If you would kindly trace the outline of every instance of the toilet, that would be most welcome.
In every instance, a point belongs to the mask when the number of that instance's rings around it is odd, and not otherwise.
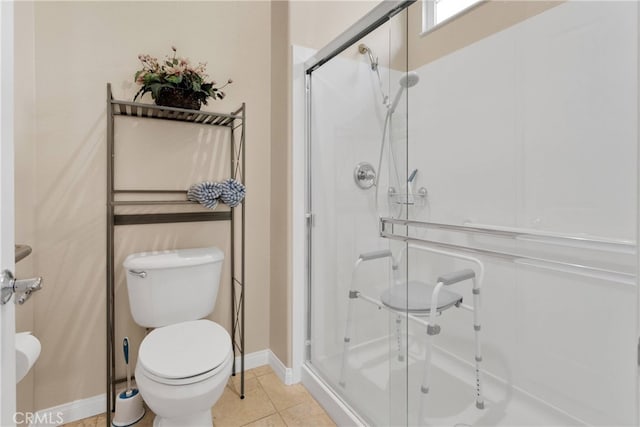
[[[143,340],[139,348],[135,374],[137,387],[145,402],[156,415],[153,425],[167,427],[212,426],[211,408],[221,396],[231,373],[234,355],[230,336],[224,328],[216,323],[203,318],[213,312],[219,287],[224,253],[217,247],[130,254],[123,263],[126,273],[130,307],[133,318],[138,325],[148,328],[154,328]]]

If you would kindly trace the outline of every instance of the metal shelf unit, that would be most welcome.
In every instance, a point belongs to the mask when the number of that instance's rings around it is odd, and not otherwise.
[[[196,203],[186,200],[187,190],[115,189],[115,141],[114,134],[115,118],[119,116],[178,121],[208,126],[225,127],[229,128],[231,150],[230,162],[232,177],[244,184],[246,175],[245,162],[245,104],[233,112],[228,114],[159,106],[113,99],[111,85],[107,83],[107,201],[106,205],[107,223],[107,307],[107,424],[111,425],[112,412],[115,410],[116,386],[125,379],[116,379],[115,372],[116,351],[115,334],[115,300],[114,265],[115,251],[114,232],[116,226],[129,225],[210,221],[229,221],[231,249],[229,258],[231,265],[231,302],[232,306],[231,331],[232,344],[234,355],[232,374],[236,375],[236,356],[240,357],[240,398],[244,399],[244,317],[245,259],[245,201],[228,211],[198,212],[141,213],[126,214],[116,213],[116,206],[139,206],[188,205]],[[120,201],[116,199],[118,194],[141,195],[164,195],[183,196],[183,200],[132,200]],[[239,251],[240,261],[236,259],[236,244],[240,245]]]

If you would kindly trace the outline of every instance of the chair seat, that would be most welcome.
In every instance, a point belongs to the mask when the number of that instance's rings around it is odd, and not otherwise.
[[[435,286],[424,282],[416,281],[410,281],[394,285],[386,289],[381,295],[380,299],[383,304],[393,310],[412,313],[429,314],[431,310],[431,297]],[[437,313],[461,303],[463,298],[462,296],[443,287],[439,292],[437,304]]]

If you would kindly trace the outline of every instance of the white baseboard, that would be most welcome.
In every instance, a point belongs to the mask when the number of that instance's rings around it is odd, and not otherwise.
[[[267,350],[269,357],[269,364],[270,366],[282,382],[286,385],[290,385],[294,383],[293,378],[293,370],[285,366],[282,362],[271,350]]]
[[[245,370],[247,370],[262,366],[269,364],[270,356],[269,357],[270,350],[266,349],[244,355],[244,366]],[[238,355],[235,362],[236,372],[239,372],[241,364],[241,359]]]
[[[269,365],[283,383],[287,385],[290,385],[295,383],[293,379],[293,369],[285,366],[281,360],[269,349],[266,349],[245,355],[245,370],[247,370],[262,366]],[[240,358],[236,356],[236,372],[238,372],[240,368]]]
[[[91,417],[105,413],[106,407],[106,393],[101,395],[79,400],[38,411],[31,418],[35,421],[29,425],[35,427],[48,427],[72,422]],[[292,383],[292,369],[285,366],[271,350],[266,349],[255,352],[246,354],[244,358],[244,366],[245,370],[251,369],[266,365],[270,366],[278,376],[282,382],[288,385]],[[239,372],[241,362],[240,357],[236,357],[236,372]]]
[[[38,411],[33,416],[33,422],[29,426],[36,427],[44,427],[55,426],[83,419],[101,414],[105,412],[106,404],[106,393],[92,397],[79,400]]]

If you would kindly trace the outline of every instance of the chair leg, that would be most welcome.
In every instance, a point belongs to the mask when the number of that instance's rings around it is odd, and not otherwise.
[[[423,371],[423,377],[420,390],[421,394],[420,399],[419,414],[418,425],[423,425],[427,413],[426,412],[427,402],[430,384],[430,375],[432,354],[433,336],[438,334],[440,329],[438,325],[429,325],[427,328],[427,333],[425,349],[425,355]]]
[[[482,391],[482,386],[480,366],[482,359],[480,336],[481,329],[480,318],[480,310],[481,306],[480,295],[480,288],[476,287],[477,283],[475,277],[473,280],[474,326],[475,352],[475,364],[476,386],[476,407],[479,409],[484,409],[484,397]]]
[[[353,320],[354,301],[358,296],[358,291],[349,290],[349,298],[344,340],[343,349],[342,361],[339,381],[339,385],[346,388],[346,372],[348,361],[348,354],[350,350],[350,343],[353,332],[352,328]]]

